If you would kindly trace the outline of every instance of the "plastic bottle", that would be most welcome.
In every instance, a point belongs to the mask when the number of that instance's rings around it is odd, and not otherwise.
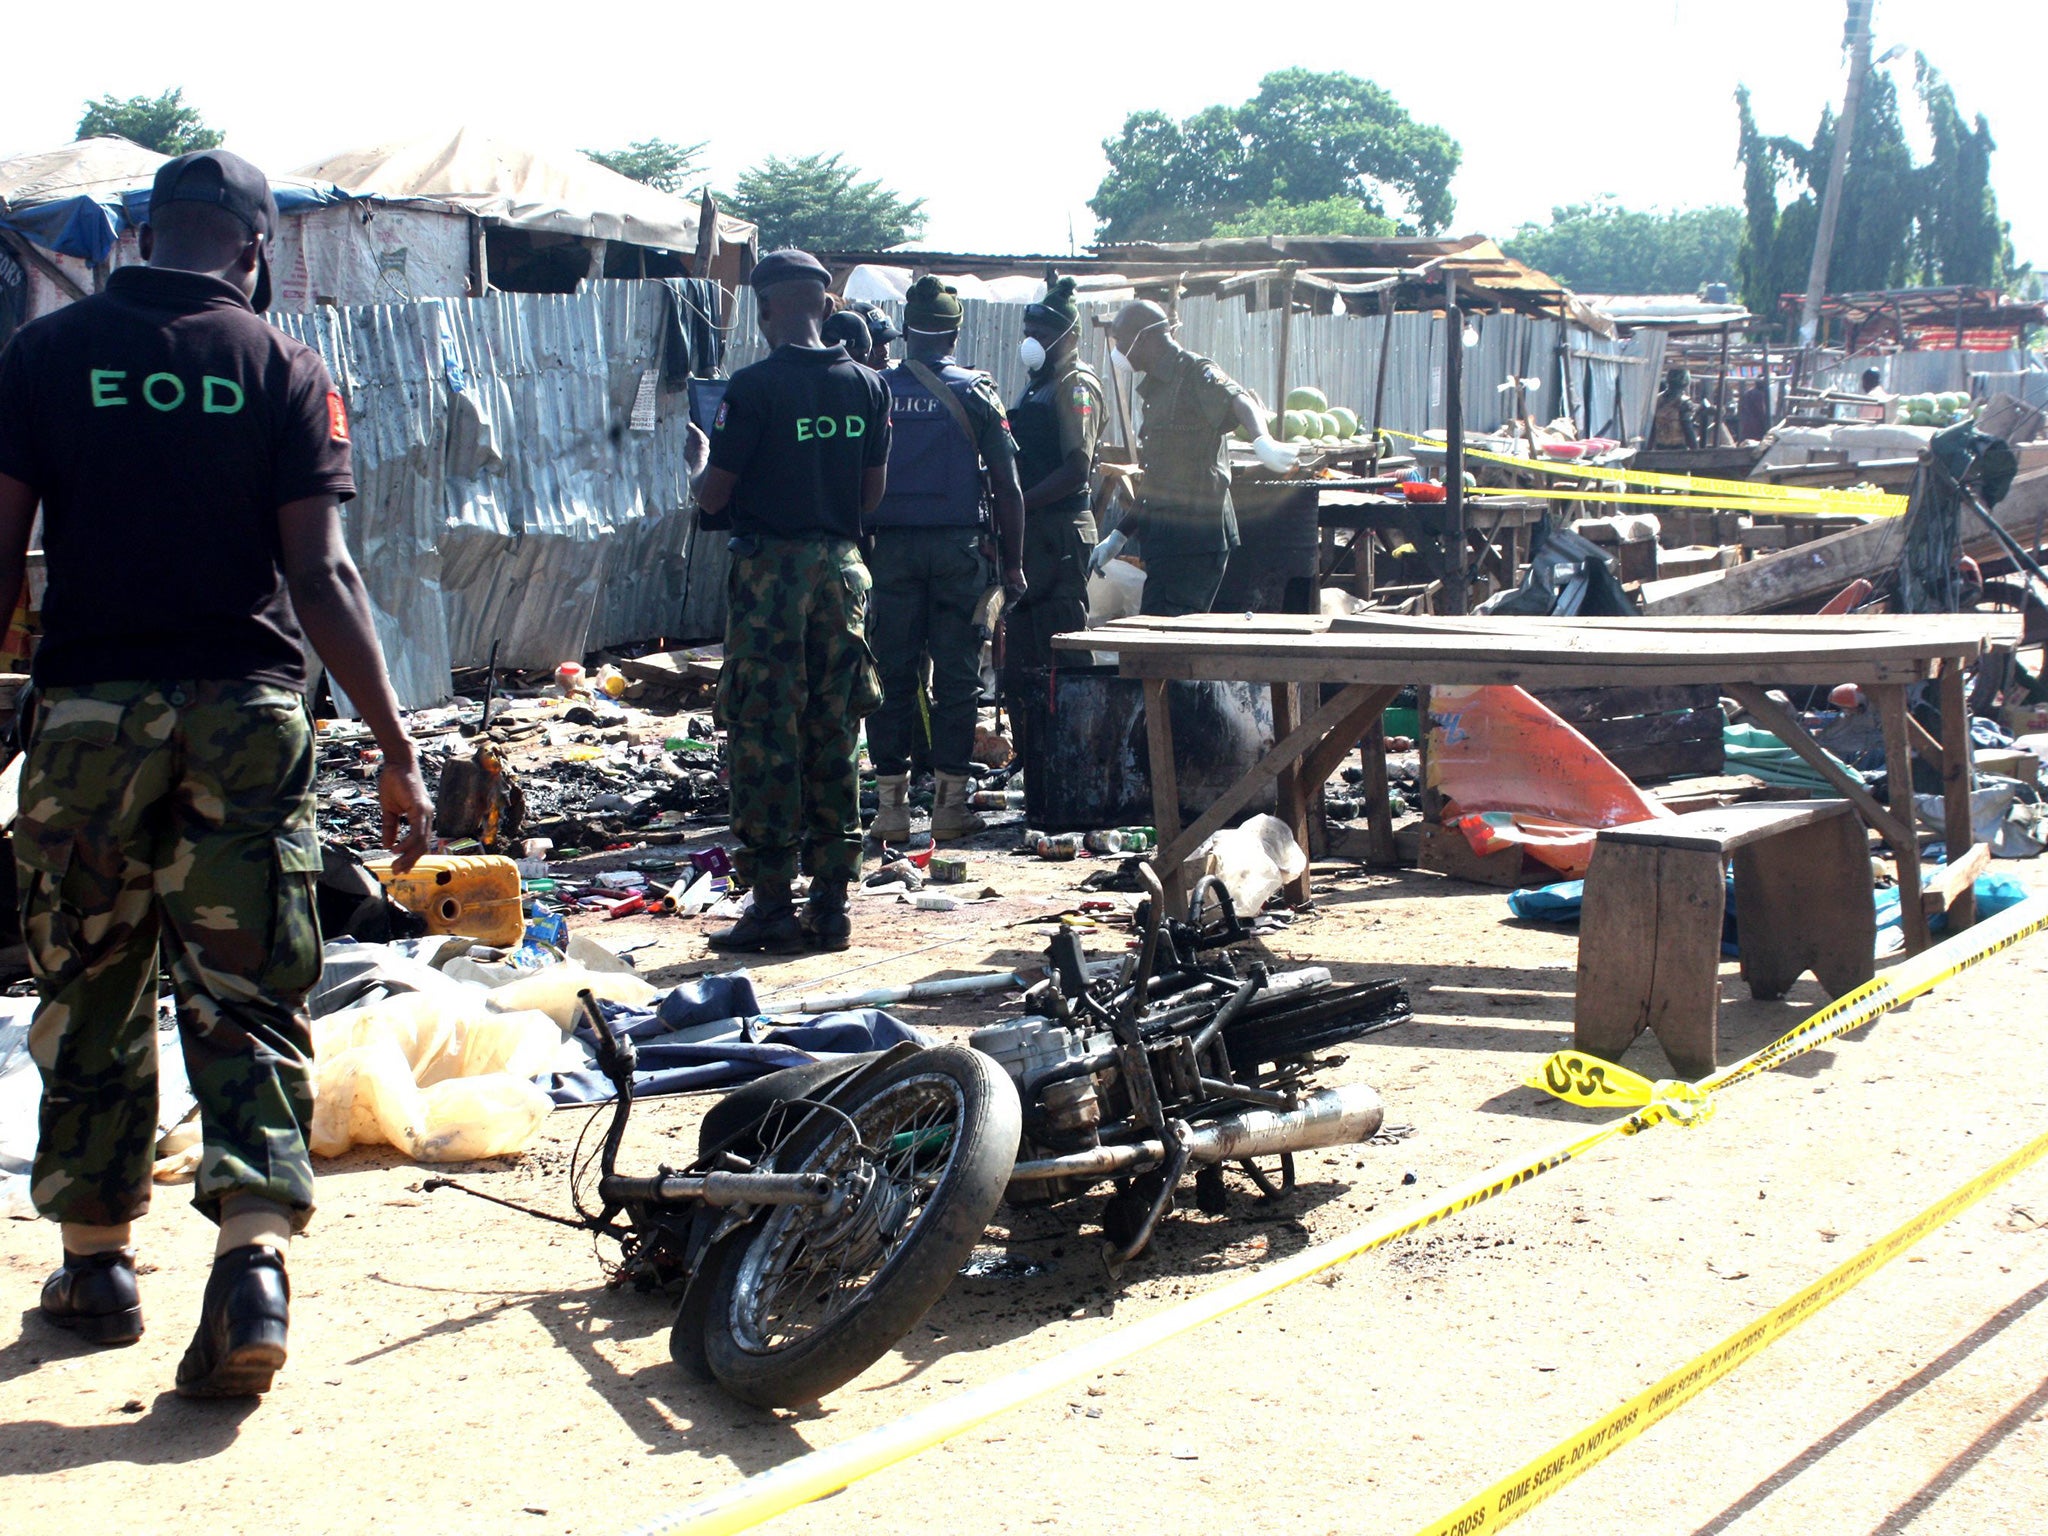
[[[511,858],[489,855],[428,855],[402,876],[388,863],[371,866],[394,902],[424,919],[430,934],[459,934],[502,949],[518,945],[525,932],[525,916],[519,867]]]
[[[580,662],[563,662],[556,670],[557,690],[565,697],[574,697],[589,692],[589,684],[586,672]]]
[[[1088,851],[1101,855],[1113,855],[1125,851],[1127,845],[1122,832],[1117,829],[1089,831],[1084,838],[1084,845]]]
[[[629,685],[628,680],[613,665],[607,664],[600,668],[595,680],[596,687],[613,700],[622,698]]]
[[[979,790],[969,793],[969,807],[976,809],[1015,810],[1023,809],[1025,805],[1025,795],[1023,791],[1013,790]]]
[[[1066,833],[1044,838],[1037,850],[1039,858],[1051,861],[1070,861],[1078,857],[1082,847],[1082,838],[1079,834]]]

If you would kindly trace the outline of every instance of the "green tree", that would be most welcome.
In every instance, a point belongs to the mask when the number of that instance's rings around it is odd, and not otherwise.
[[[1934,146],[1928,163],[1916,166],[1903,132],[1896,89],[1889,75],[1875,70],[1866,83],[1843,191],[1828,281],[1830,292],[1868,291],[1921,283],[2001,285],[2020,274],[1990,184],[1990,157],[1995,145],[1983,116],[1966,125],[1945,82],[1923,56],[1916,67],[1915,87]],[[1782,296],[1804,292],[1818,226],[1818,207],[1838,125],[1831,110],[1824,110],[1811,145],[1760,133],[1745,89],[1738,88],[1738,161],[1744,173],[1744,231],[1739,261],[1744,302],[1757,313],[1778,315]]]
[[[181,87],[155,97],[137,96],[123,99],[107,95],[86,104],[74,136],[80,139],[104,136],[117,136],[170,157],[220,146],[224,134],[207,127],[197,109],[183,104]]]
[[[1990,157],[1995,148],[1985,116],[1978,114],[1973,126],[1965,123],[1956,105],[1952,88],[1923,55],[1916,55],[1915,89],[1925,111],[1932,140],[1932,155],[1922,174],[1925,182],[1921,221],[1922,269],[1928,281],[1944,285],[1993,285],[2004,281],[2011,248],[1990,182]]]
[[[1411,232],[1437,233],[1447,224],[1455,207],[1448,186],[1460,162],[1460,146],[1440,128],[1417,122],[1385,89],[1351,74],[1292,68],[1267,75],[1253,98],[1235,107],[1212,106],[1177,122],[1157,110],[1131,113],[1120,134],[1102,145],[1111,167],[1089,204],[1099,220],[1098,238],[1106,243],[1205,238],[1226,225],[1239,229],[1248,214],[1275,204],[1296,209],[1344,199]]]
[[[686,145],[651,137],[613,151],[583,150],[587,157],[620,174],[672,194],[682,193],[702,169],[698,159],[709,141]]]
[[[873,179],[865,180],[836,153],[808,155],[789,159],[772,156],[740,175],[734,192],[719,202],[760,227],[763,249],[794,246],[827,251],[877,251],[917,237],[925,226],[924,199],[907,199]]]
[[[1277,197],[1219,223],[1210,233],[1219,237],[1254,237],[1268,235],[1391,237],[1398,232],[1394,220],[1373,211],[1355,197],[1337,196],[1304,203]]]
[[[1503,244],[1509,254],[1584,292],[1611,294],[1695,293],[1708,282],[1735,282],[1743,228],[1743,212],[1727,205],[1665,213],[1625,209],[1610,201],[1554,207],[1549,224],[1525,223]]]

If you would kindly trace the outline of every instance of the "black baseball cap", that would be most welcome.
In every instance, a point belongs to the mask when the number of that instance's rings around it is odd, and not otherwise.
[[[902,339],[902,334],[880,306],[870,301],[855,301],[849,308],[865,319],[873,344],[886,345]]]
[[[153,180],[150,206],[152,212],[173,202],[189,202],[218,207],[239,219],[259,240],[265,240],[277,230],[279,212],[267,177],[250,162],[230,152],[213,148],[176,157],[160,166]],[[251,306],[259,313],[267,309],[272,295],[267,250],[259,243],[257,283]]]

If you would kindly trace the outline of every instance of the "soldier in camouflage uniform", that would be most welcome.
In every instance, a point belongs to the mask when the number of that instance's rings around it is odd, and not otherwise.
[[[860,869],[857,745],[860,720],[876,707],[881,690],[866,635],[871,582],[858,545],[861,515],[882,497],[890,438],[887,389],[875,373],[851,360],[843,346],[820,343],[828,272],[804,251],[777,251],[763,258],[752,275],[771,355],[732,377],[708,440],[692,428],[690,456],[702,526],[732,528],[727,629],[715,714],[727,733],[732,828],[740,843],[735,872],[752,888],[752,905],[736,925],[709,938],[716,949],[782,953],[812,946],[843,950],[851,941],[846,891]],[[800,863],[812,882],[803,917],[796,915],[791,887]]]
[[[40,998],[29,1040],[44,1086],[31,1190],[39,1213],[62,1224],[64,1264],[44,1285],[40,1316],[95,1343],[131,1343],[143,1330],[130,1223],[149,1207],[158,1113],[156,1027],[160,953],[167,958],[187,1072],[201,1112],[203,1142],[194,1203],[220,1227],[198,1331],[177,1370],[178,1391],[195,1397],[262,1393],[285,1358],[289,1294],[284,1255],[313,1210],[311,1036],[303,1002],[321,967],[312,885],[319,868],[304,641],[310,640],[385,752],[379,784],[387,840],[407,868],[425,849],[433,815],[385,671],[360,578],[341,539],[338,504],[353,494],[346,410],[317,354],[262,321],[275,206],[263,175],[238,157],[213,150],[168,161],[156,175],[140,266],[120,269],[103,292],[23,328],[0,358],[0,604],[12,609],[37,508],[42,510],[48,579],[15,838],[24,935]]]
[[[1178,346],[1165,310],[1148,301],[1135,301],[1121,309],[1112,327],[1113,363],[1120,373],[1144,375],[1138,390],[1144,405],[1139,451],[1143,471],[1135,530],[1141,540],[1146,573],[1141,610],[1146,615],[1172,616],[1209,612],[1239,539],[1225,445],[1233,427],[1242,428],[1270,468],[1292,462],[1292,455],[1271,440],[1257,399],[1213,362]]]

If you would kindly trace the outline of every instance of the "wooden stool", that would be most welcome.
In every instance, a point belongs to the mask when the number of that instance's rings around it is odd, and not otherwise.
[[[1706,1076],[1717,1066],[1718,979],[1728,859],[1732,854],[1741,970],[1754,998],[1777,999],[1809,968],[1832,996],[1840,996],[1874,975],[1875,909],[1867,837],[1862,824],[1844,799],[1737,805],[1607,829],[1599,834],[1584,887],[1575,1015],[1575,1046],[1606,1059],[1618,1059],[1646,1026],[1654,1031],[1677,1072],[1690,1080]]]

